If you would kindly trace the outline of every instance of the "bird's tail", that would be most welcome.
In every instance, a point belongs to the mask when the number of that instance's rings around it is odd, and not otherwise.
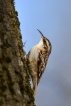
[[[34,99],[36,95],[37,85],[37,77],[33,77],[32,82],[33,82],[33,86],[34,94]]]

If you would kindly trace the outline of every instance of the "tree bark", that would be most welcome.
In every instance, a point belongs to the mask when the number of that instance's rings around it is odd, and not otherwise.
[[[20,24],[18,20],[18,16],[17,18],[18,13],[15,10],[14,4],[14,0],[0,0],[0,106],[35,106],[34,104],[33,91],[30,86],[28,70],[26,65],[26,61],[24,57],[25,53],[25,51],[23,49],[22,36],[20,32],[20,27],[19,29]]]

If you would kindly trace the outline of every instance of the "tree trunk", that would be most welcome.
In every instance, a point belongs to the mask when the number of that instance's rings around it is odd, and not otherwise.
[[[14,5],[14,0],[0,0],[0,106],[35,106],[34,103],[33,92],[30,86],[29,80],[29,76],[28,71],[26,64],[26,61],[24,57],[25,53],[23,49],[22,37],[20,31],[20,27],[19,29],[20,24],[18,20],[17,13],[15,10]]]

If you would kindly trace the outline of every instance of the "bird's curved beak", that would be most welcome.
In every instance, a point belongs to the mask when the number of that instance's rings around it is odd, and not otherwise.
[[[37,29],[41,36],[42,39],[44,37],[41,31]]]

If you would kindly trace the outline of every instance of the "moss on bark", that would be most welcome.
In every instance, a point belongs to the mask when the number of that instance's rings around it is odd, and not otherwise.
[[[17,106],[35,106],[34,104],[33,91],[30,86],[29,76],[28,71],[26,64],[26,61],[24,55],[25,55],[25,51],[23,49],[22,36],[20,32],[20,23],[18,19],[18,14],[16,10],[15,12],[15,5],[14,0],[0,0],[0,106],[14,106],[12,105]]]

